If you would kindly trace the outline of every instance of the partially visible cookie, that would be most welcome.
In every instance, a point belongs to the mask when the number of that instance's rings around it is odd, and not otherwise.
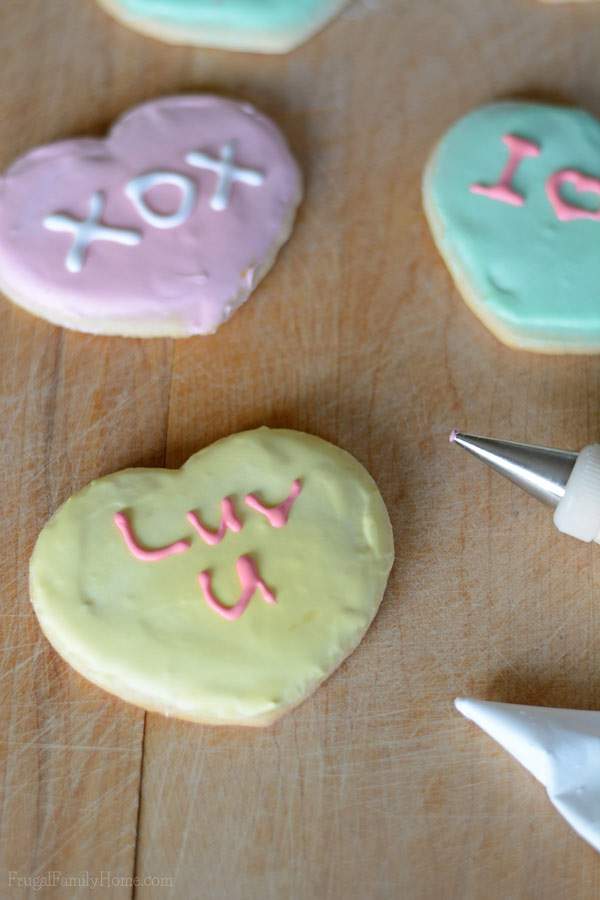
[[[38,148],[18,159],[0,179],[0,289],[19,306],[54,323],[85,332],[131,336],[182,336],[213,333],[248,297],[272,265],[280,248],[289,236],[302,192],[300,171],[277,127],[250,105],[210,95],[192,95],[157,99],[129,111],[116,123],[106,139],[69,140]]]
[[[499,339],[515,348],[548,353],[600,353],[600,122],[586,112],[574,108],[506,101],[472,111],[448,130],[433,152],[426,167],[423,184],[424,207],[436,243],[467,304]]]
[[[75,669],[98,686],[143,708],[195,721],[216,724],[267,725],[298,704],[321,684],[357,646],[379,608],[394,557],[391,527],[384,503],[372,478],[351,455],[321,439],[295,431],[262,428],[228,437],[192,456],[180,470],[131,469],[98,479],[69,499],[45,526],[37,540],[30,566],[31,599],[41,626],[52,645]]]
[[[126,26],[166,42],[178,44],[268,53],[285,53],[307,40],[318,31],[346,4],[347,0],[218,0],[106,0],[98,0],[105,9]]]

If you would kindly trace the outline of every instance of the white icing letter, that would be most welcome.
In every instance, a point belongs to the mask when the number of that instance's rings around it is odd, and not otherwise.
[[[63,232],[71,232],[74,236],[74,240],[66,256],[65,265],[69,272],[77,273],[81,271],[84,265],[87,248],[95,240],[111,241],[128,246],[134,246],[140,243],[142,238],[138,231],[107,226],[100,223],[100,219],[104,210],[104,198],[102,192],[95,192],[90,199],[88,219],[81,221],[67,215],[58,213],[46,217],[43,223],[46,228],[52,231]]]
[[[219,160],[199,151],[190,152],[186,157],[186,162],[193,166],[207,169],[217,174],[217,184],[210,202],[211,208],[216,211],[221,211],[227,209],[232,188],[234,182],[238,181],[255,187],[263,185],[265,176],[257,171],[234,166],[234,142],[229,142],[221,148]]]
[[[125,188],[125,192],[143,219],[149,224],[157,228],[164,229],[172,228],[181,225],[188,219],[192,212],[197,198],[197,189],[195,183],[188,177],[174,172],[166,171],[155,171],[140,176],[129,181]],[[144,199],[144,194],[157,184],[170,184],[180,189],[182,195],[179,208],[171,214],[160,214],[152,210]]]

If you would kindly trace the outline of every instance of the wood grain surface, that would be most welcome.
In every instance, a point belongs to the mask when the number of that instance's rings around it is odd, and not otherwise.
[[[565,100],[600,114],[600,3],[550,6],[526,0],[357,0],[316,39],[284,58],[172,48],[129,32],[111,20],[90,0],[4,0],[0,5],[0,167],[37,143],[80,134],[97,134],[130,105],[161,94],[209,89],[249,100],[277,119],[306,171],[307,193],[293,238],[251,301],[216,336],[175,342],[98,338],[60,331],[0,301],[1,699],[0,897],[178,897],[205,900],[534,900],[586,900],[600,897],[600,861],[553,810],[539,785],[483,734],[452,711],[455,695],[549,705],[600,708],[600,550],[559,536],[547,511],[446,444],[450,427],[575,448],[600,438],[600,358],[546,358],[507,350],[488,334],[461,301],[433,245],[421,211],[420,176],[429,149],[450,123],[476,104],[504,97]],[[68,669],[43,639],[28,602],[27,565],[36,534],[60,502],[95,476],[136,464],[179,466],[190,453],[223,435],[263,423],[308,430],[351,450],[369,469],[381,487],[396,531],[397,562],[379,615],[360,648],[312,698],[273,728],[255,731],[201,727],[149,715],[110,698]],[[72,884],[37,890],[32,879],[57,871]]]

